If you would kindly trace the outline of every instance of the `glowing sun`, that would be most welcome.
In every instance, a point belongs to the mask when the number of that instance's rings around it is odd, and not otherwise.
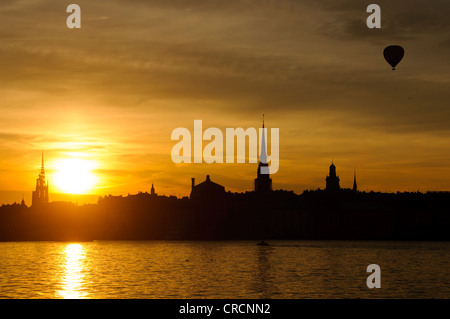
[[[63,159],[59,160],[54,164],[56,171],[55,175],[53,177],[53,181],[55,184],[62,192],[70,194],[86,194],[94,187],[97,182],[97,176],[92,173],[94,166],[93,162],[88,160],[72,158],[73,159]]]

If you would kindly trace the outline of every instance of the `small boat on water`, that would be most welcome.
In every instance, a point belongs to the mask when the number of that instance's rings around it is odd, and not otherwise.
[[[269,246],[268,242],[267,244],[264,240],[261,241],[256,244],[259,246]]]

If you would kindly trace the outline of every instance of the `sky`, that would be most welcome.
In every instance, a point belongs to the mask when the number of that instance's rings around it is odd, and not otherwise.
[[[213,0],[70,0],[2,0],[0,11],[0,203],[10,203],[24,199],[29,204],[41,163],[41,151],[44,150],[46,171],[50,187],[50,200],[94,202],[102,195],[123,195],[149,191],[153,182],[157,193],[162,195],[189,196],[192,176],[200,183],[208,175],[231,192],[253,190],[257,164],[224,164],[172,163],[171,151],[176,142],[171,140],[171,132],[180,126],[193,131],[194,120],[203,120],[203,128],[216,127],[220,129],[260,127],[263,113],[267,128],[279,128],[279,171],[272,176],[273,188],[291,190],[299,194],[307,189],[324,188],[329,166],[334,161],[343,187],[351,188],[355,169],[359,190],[388,192],[407,191],[450,191],[450,91],[450,25],[448,18],[450,3],[446,0],[373,1]],[[76,158],[91,162],[96,181],[88,195],[65,195],[54,183],[60,160]],[[405,55],[394,72],[383,58],[383,49],[389,45],[402,45]],[[376,2],[381,8],[381,29],[370,29],[366,26],[367,6]],[[81,29],[68,29],[66,7],[74,2],[81,7]]]

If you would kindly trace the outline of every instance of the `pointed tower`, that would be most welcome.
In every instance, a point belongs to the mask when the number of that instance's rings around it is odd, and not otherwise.
[[[261,170],[267,170],[269,169],[267,161],[266,144],[265,139],[264,118],[263,114],[263,119],[262,132],[260,160],[258,165],[257,176],[255,180],[255,192],[261,194],[266,194],[272,191],[272,181],[269,174],[263,174]]]
[[[340,182],[339,176],[336,175],[336,168],[332,159],[332,163],[329,168],[329,174],[326,178],[326,190],[335,191],[340,189],[339,181]]]
[[[156,195],[155,190],[153,183],[152,184],[151,191],[151,195],[154,196]]]
[[[26,206],[24,199],[24,195],[23,194],[21,204],[19,205],[23,206]]]
[[[32,192],[32,206],[35,206],[48,203],[48,181],[47,183],[45,178],[44,159],[44,154],[42,150],[41,172],[36,180],[36,190]]]
[[[354,171],[354,177],[353,188],[353,192],[357,193],[355,192],[357,192],[357,188],[356,175],[356,168]]]

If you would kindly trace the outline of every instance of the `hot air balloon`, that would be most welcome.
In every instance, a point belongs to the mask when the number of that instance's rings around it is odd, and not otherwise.
[[[384,57],[387,62],[392,66],[392,70],[395,70],[396,65],[401,61],[404,55],[404,49],[400,46],[396,45],[392,45],[385,48],[383,52]]]

